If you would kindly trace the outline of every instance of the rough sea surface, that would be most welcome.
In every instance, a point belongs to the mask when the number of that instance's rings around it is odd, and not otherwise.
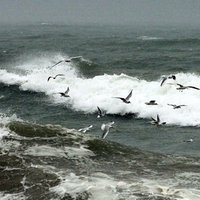
[[[28,25],[1,25],[0,34],[0,169],[0,200],[38,199],[59,200],[162,200],[200,200],[200,103],[200,39],[199,35],[200,27],[186,26],[127,26],[67,25],[44,23]],[[106,138],[102,140],[103,124],[114,122]],[[126,104],[120,98],[126,98],[132,90],[131,103]],[[152,124],[152,120],[159,118],[163,124],[159,125]],[[106,114],[102,118],[98,118],[98,107]],[[79,129],[90,126],[93,128],[84,133]],[[66,92],[67,88],[69,97],[63,97],[60,93]],[[156,105],[147,105],[152,100],[156,101]],[[183,105],[179,108],[175,108],[171,105]],[[63,74],[53,79],[48,77]],[[184,90],[179,90],[180,85],[184,86]],[[164,76],[166,81],[160,86]],[[173,74],[177,79],[170,78]],[[73,57],[69,62],[64,62]]]

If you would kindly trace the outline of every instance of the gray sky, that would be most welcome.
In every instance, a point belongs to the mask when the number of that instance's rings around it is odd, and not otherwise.
[[[115,24],[133,24],[135,23],[140,24],[147,23],[151,24],[174,23],[178,24],[182,23],[200,25],[200,0],[0,0],[0,22],[8,23],[27,22],[59,22],[67,24],[80,23],[95,23],[97,24],[102,23],[106,24],[110,23]]]

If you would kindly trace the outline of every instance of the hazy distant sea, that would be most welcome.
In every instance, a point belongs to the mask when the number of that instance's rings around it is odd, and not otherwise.
[[[112,200],[132,199],[143,200],[172,200],[179,199],[200,200],[200,136],[200,90],[192,88],[188,88],[182,91],[177,90],[178,84],[200,88],[200,28],[189,26],[101,26],[61,25],[44,23],[29,25],[1,25],[0,32],[0,142],[0,199],[7,200],[14,199],[43,199]],[[105,139],[101,139],[102,133],[101,126],[111,121],[115,122]],[[126,97],[132,89],[131,104],[126,104],[116,97]],[[159,126],[152,125],[150,121],[158,117],[167,124]],[[107,114],[102,118],[97,118],[97,105]],[[167,79],[161,87],[162,76],[168,77],[175,74],[177,80]],[[93,125],[89,132],[83,133],[78,129]],[[57,62],[81,55],[70,62],[62,62],[53,67]],[[69,97],[63,97],[58,93],[66,91],[69,86]],[[47,80],[49,76],[54,76],[58,74],[64,74],[54,79]],[[169,104],[184,105],[176,110]],[[155,100],[158,105],[146,105],[151,100]],[[186,142],[192,138],[194,142]]]

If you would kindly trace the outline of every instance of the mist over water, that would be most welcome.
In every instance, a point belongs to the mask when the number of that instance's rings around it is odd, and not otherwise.
[[[154,26],[163,25],[191,25],[198,26],[200,25],[199,16],[200,16],[199,12],[200,4],[198,0],[186,1],[179,0],[175,1],[170,0],[166,2],[165,0],[150,0],[146,2],[138,0],[127,0],[125,3],[118,0],[114,2],[112,0],[100,1],[101,2],[95,1],[89,2],[86,0],[76,2],[69,0],[61,0],[57,2],[50,0],[47,2],[43,2],[27,0],[26,4],[21,0],[14,2],[11,0],[2,0],[0,3],[0,23],[9,24],[20,24],[41,23],[44,25],[61,23],[67,25],[77,24],[82,25],[90,24],[97,25],[136,25],[156,25]]]

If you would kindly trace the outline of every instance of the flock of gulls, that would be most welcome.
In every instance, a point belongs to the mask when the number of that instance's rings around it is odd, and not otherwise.
[[[177,83],[175,84],[180,87],[175,88],[178,90],[182,92],[182,91],[186,89],[190,89],[191,87],[191,89],[200,90],[200,88],[193,86],[183,86],[182,84]],[[161,123],[160,118],[158,114],[156,119],[155,120],[152,116],[151,119],[152,119],[151,123],[155,125],[162,125],[166,124],[166,122],[162,122]],[[163,76],[162,79],[160,86],[162,87],[164,83],[167,79],[173,79],[174,81],[176,80],[176,76],[175,75],[172,75],[168,76]],[[184,106],[185,106],[187,105],[182,105],[170,104],[166,104],[173,107],[173,109],[178,109]],[[151,100],[151,101],[144,103],[147,105],[158,105],[155,100]],[[193,139],[189,139],[191,140],[184,140],[184,142],[193,142]]]
[[[102,133],[102,138],[104,139],[107,135],[109,131],[109,129],[113,127],[114,122],[112,121],[106,124],[102,124],[101,128],[103,132]],[[72,57],[67,59],[61,60],[56,63],[49,68],[51,68],[56,67],[54,66],[58,65],[63,62],[71,62],[73,59],[82,58],[82,56],[75,56],[77,57]],[[130,103],[130,101],[129,100],[132,95],[132,90],[129,95],[125,98],[119,97],[114,97],[120,99],[124,102],[126,103]],[[60,94],[62,98],[63,97],[70,97],[70,95],[68,94],[70,90],[68,86],[67,91],[55,93],[56,94]],[[106,113],[104,112],[97,106],[98,113],[97,118],[101,118],[104,117]],[[90,126],[79,129],[78,131],[81,132],[85,133],[90,130],[93,126],[94,125],[90,125]],[[58,74],[54,76],[49,76],[47,80],[49,83],[50,79],[55,79],[60,76],[66,76],[63,74]]]
[[[101,125],[102,133],[102,138],[105,139],[109,132],[110,127],[111,128],[113,128],[112,124],[113,126],[114,122],[112,121],[111,122],[104,124]],[[175,88],[181,92],[186,89],[191,89],[200,90],[200,88],[193,86],[185,86],[181,84],[177,83],[175,84],[179,87]],[[116,98],[121,100],[124,103],[129,104],[131,103],[130,99],[132,96],[132,89],[129,94],[125,97],[113,97],[111,98]],[[156,118],[151,117],[151,124],[156,125],[162,125],[166,124],[166,122],[162,122],[159,117],[158,113]],[[164,83],[165,83],[167,79],[173,79],[174,81],[176,80],[176,76],[175,75],[171,75],[169,76],[163,76],[161,81],[160,86],[162,87]],[[63,62],[71,62],[71,60],[78,58],[82,58],[82,56],[75,56],[77,57],[72,57],[68,59],[62,60],[58,62],[52,66],[50,67],[53,67]],[[97,118],[101,118],[105,116],[106,114],[106,112],[101,110],[97,105],[97,111],[98,113]],[[56,93],[61,95],[61,97],[70,97],[70,95],[68,94],[70,90],[69,87],[68,87],[66,91]],[[90,130],[93,126],[94,125],[91,125],[80,129],[77,131],[85,133]],[[187,105],[180,105],[170,104],[166,104],[173,107],[173,109],[178,109]],[[145,102],[146,105],[158,105],[158,103],[156,103],[156,100],[150,100],[149,102]],[[47,81],[50,81],[51,77],[53,79],[55,79],[60,76],[66,76],[63,74],[56,74],[58,75],[48,77]],[[184,142],[193,142],[193,139],[188,139],[190,140],[184,140]]]

